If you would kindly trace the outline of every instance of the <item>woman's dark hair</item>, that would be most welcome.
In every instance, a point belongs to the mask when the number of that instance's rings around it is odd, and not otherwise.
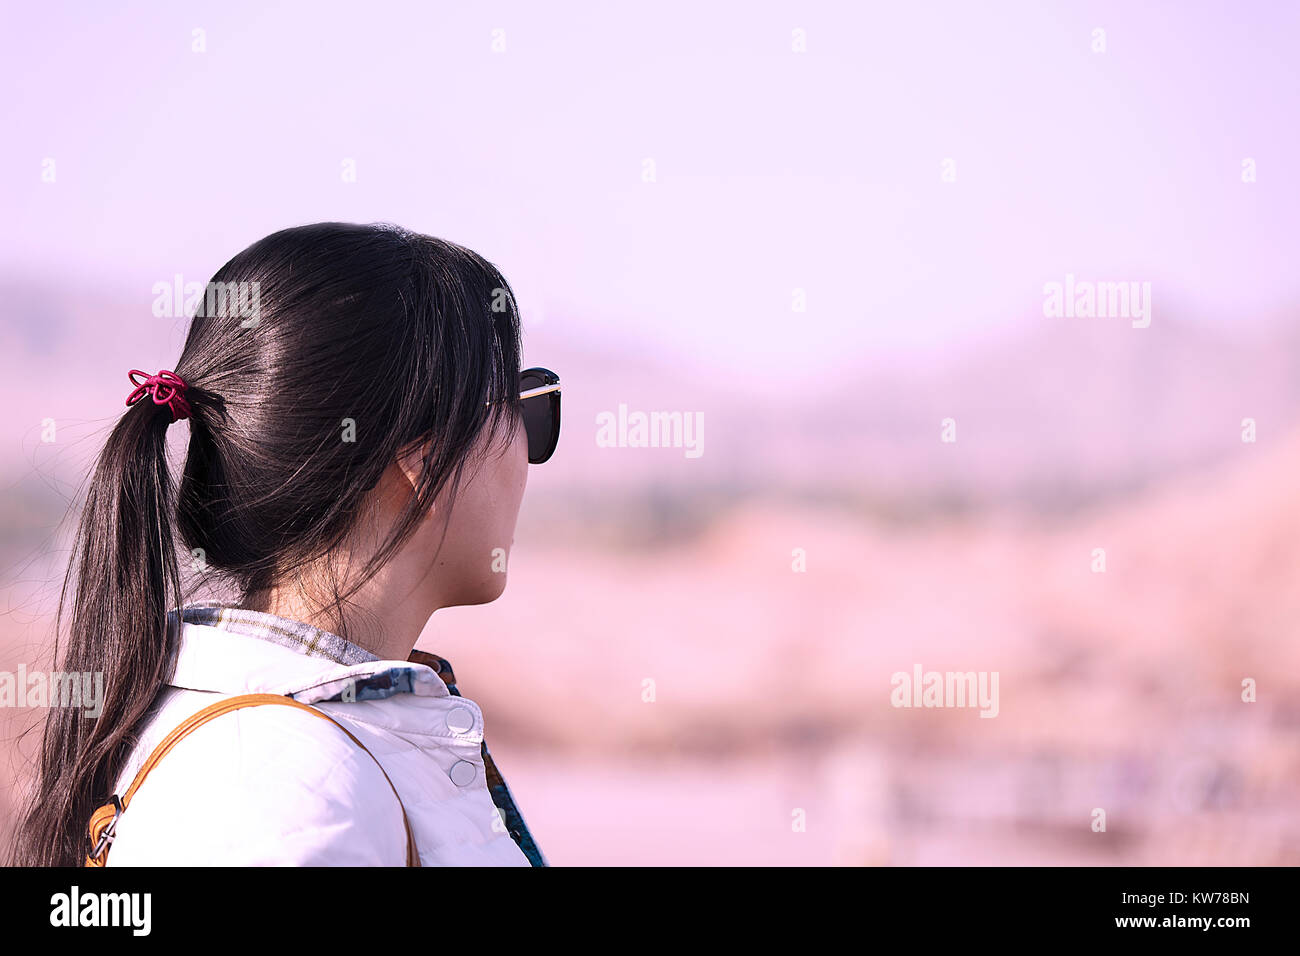
[[[177,492],[170,474],[165,440],[172,413],[147,398],[127,409],[107,440],[88,488],[60,604],[56,636],[69,619],[63,672],[102,672],[105,696],[97,719],[74,707],[49,708],[36,786],[13,840],[12,861],[19,865],[83,865],[89,847],[86,827],[92,810],[108,800],[155,696],[170,678],[177,629],[168,627],[169,610],[183,604],[182,570],[194,565],[216,574],[246,597],[280,582],[345,543],[371,489],[400,454],[429,443],[415,492],[390,535],[347,589],[334,593],[342,633],[342,603],[405,542],[445,488],[454,499],[464,467],[499,438],[507,442],[518,413],[519,321],[513,294],[496,268],[475,253],[452,243],[385,225],[323,223],[278,231],[244,250],[218,270],[192,324],[175,372],[186,384],[191,410],[188,450]],[[223,297],[257,309],[210,308]],[[177,532],[188,553],[181,562],[175,540]]]

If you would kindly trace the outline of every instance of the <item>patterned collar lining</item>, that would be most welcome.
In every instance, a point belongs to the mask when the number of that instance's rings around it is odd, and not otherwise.
[[[182,619],[186,623],[210,626],[223,630],[264,639],[310,656],[326,659],[339,664],[350,666],[380,660],[377,656],[335,634],[307,624],[267,613],[248,610],[216,603],[187,605],[183,609]],[[176,613],[173,609],[169,614],[169,621],[174,622]]]

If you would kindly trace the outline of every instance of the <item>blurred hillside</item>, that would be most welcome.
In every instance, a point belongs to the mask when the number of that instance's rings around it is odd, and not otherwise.
[[[1300,317],[1291,309],[1229,327],[1205,321],[1188,307],[1139,331],[1123,320],[1045,319],[1032,295],[1019,321],[981,339],[939,352],[837,355],[816,379],[769,380],[738,366],[714,366],[661,351],[652,340],[593,334],[590,326],[552,315],[535,323],[525,314],[524,362],[554,368],[565,383],[562,452],[529,479],[557,510],[569,503],[595,513],[627,513],[627,494],[653,510],[656,498],[707,500],[776,491],[805,501],[832,499],[903,517],[919,512],[1003,503],[1049,510],[1078,507],[1186,469],[1227,461],[1240,451],[1242,418],[1254,418],[1265,446],[1300,422]],[[185,321],[151,316],[152,295],[9,277],[0,279],[0,370],[15,387],[4,423],[0,475],[12,482],[38,471],[42,480],[67,489],[82,477],[105,431],[120,413],[127,368],[172,365],[184,341]],[[632,410],[703,413],[703,456],[687,459],[682,448],[601,448],[596,445],[596,415],[622,405]],[[68,432],[52,446],[40,445],[41,422],[50,417]],[[957,442],[940,443],[941,421],[956,421]]]
[[[1300,864],[1300,651],[1293,632],[1300,608],[1296,571],[1300,516],[1293,478],[1300,466],[1300,432],[1271,451],[1251,448],[1233,465],[1169,480],[1121,502],[1051,519],[998,509],[912,526],[778,502],[753,503],[723,514],[698,538],[652,550],[588,553],[522,540],[514,553],[510,588],[494,606],[439,612],[421,643],[454,660],[462,688],[483,703],[500,752],[523,758],[558,747],[587,766],[632,759],[670,775],[679,767],[721,767],[714,776],[742,777],[774,807],[817,807],[834,834],[814,850],[791,843],[776,809],[709,851],[748,861],[739,844],[764,846],[759,860],[918,863]],[[920,662],[926,669],[1000,672],[1002,710],[992,721],[966,711],[898,710],[889,705],[890,675]],[[644,776],[612,786],[612,803],[648,786],[644,821],[657,842],[689,854],[690,841],[659,819],[692,812],[692,798]],[[569,807],[558,807],[584,851],[603,858]],[[1090,833],[1087,815],[1098,806],[1111,815],[1108,835]],[[1241,702],[1244,678],[1258,682],[1258,703]],[[791,571],[791,550],[807,551],[807,572]],[[1106,549],[1106,572],[1091,571],[1092,550]],[[645,679],[655,681],[656,703],[640,698]],[[534,759],[538,781],[558,771]],[[711,788],[701,768],[693,786]]]

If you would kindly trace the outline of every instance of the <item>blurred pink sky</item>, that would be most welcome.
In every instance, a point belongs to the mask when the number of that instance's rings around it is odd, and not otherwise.
[[[1012,323],[1040,320],[1041,284],[1065,275],[1152,281],[1155,329],[1172,314],[1233,326],[1295,301],[1295,224],[1299,218],[1300,92],[1291,64],[1300,6],[1274,3],[656,4],[652,9],[596,4],[267,4],[224,1],[197,5],[131,4],[120,10],[47,3],[15,9],[0,44],[0,67],[12,92],[0,106],[8,146],[0,160],[4,269],[61,283],[87,281],[140,295],[144,322],[151,284],[179,273],[202,282],[232,253],[281,226],[324,219],[389,220],[469,245],[497,262],[518,291],[530,324],[563,323],[720,363],[718,372],[814,380],[853,352],[948,345]],[[43,158],[56,159],[57,183],[40,182]],[[792,29],[806,30],[807,54],[791,53]],[[1258,182],[1241,183],[1242,159],[1256,160]],[[807,312],[791,312],[794,288],[806,289]],[[206,53],[191,53],[192,29],[205,30]],[[341,182],[343,159],[356,160],[357,182]],[[1091,52],[1093,28],[1105,29],[1106,52]],[[645,158],[654,159],[657,182],[641,182]],[[941,162],[953,159],[956,182],[941,182]],[[505,53],[492,53],[493,30],[504,30]]]

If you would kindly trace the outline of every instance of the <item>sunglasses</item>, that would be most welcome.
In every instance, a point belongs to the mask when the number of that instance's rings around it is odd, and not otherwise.
[[[520,371],[520,397],[528,446],[528,459],[531,464],[545,463],[552,455],[558,442],[560,427],[560,386],[559,377],[548,369],[537,367]]]

